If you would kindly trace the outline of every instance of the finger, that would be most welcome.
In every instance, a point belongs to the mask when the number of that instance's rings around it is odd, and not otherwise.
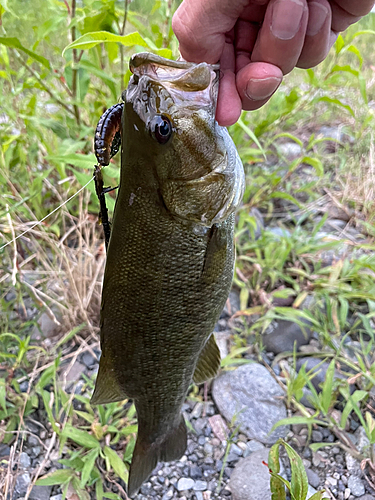
[[[350,25],[355,23],[361,19],[362,15],[354,15],[350,13],[339,5],[334,1],[332,0],[330,1],[332,13],[332,24],[331,26],[333,31],[340,32],[345,31]]]
[[[241,100],[236,86],[235,71],[235,59],[233,43],[233,38],[234,34],[233,32],[228,35],[220,61],[220,67],[221,79],[219,85],[219,89],[216,113],[216,118],[219,124],[223,126],[229,126],[235,123],[238,119],[241,113]]]
[[[314,0],[308,2],[309,15],[305,39],[304,45],[300,56],[298,60],[297,66],[301,68],[309,68],[315,66],[325,59],[331,47],[331,9],[327,0]]]
[[[349,0],[336,0],[332,3],[335,3],[341,8],[348,13],[354,16],[363,16],[369,13],[374,5],[375,4],[374,0],[355,0],[357,1]]]
[[[220,59],[224,47],[225,39],[225,33],[229,32],[234,26],[244,7],[248,4],[248,0],[234,0],[230,3],[226,0],[191,0],[187,1],[183,1],[172,18],[172,28],[179,41],[179,46],[182,57],[189,61],[215,63]]]
[[[256,40],[259,30],[259,24],[239,19],[236,24],[235,29],[235,44],[236,66],[236,73],[245,66],[251,62],[251,56]]]
[[[251,58],[253,62],[266,62],[279,67],[284,74],[290,72],[295,66],[300,56],[303,47],[308,19],[308,12],[306,0],[271,0],[266,11],[264,22],[258,36]]]
[[[236,78],[236,85],[242,104],[242,108],[245,110],[253,110],[257,109],[267,102],[280,85],[283,77],[282,71],[277,66],[266,63],[259,62],[255,63],[250,63],[238,72]]]

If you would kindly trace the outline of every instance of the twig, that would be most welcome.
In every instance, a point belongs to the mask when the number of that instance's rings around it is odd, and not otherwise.
[[[16,285],[17,265],[17,244],[15,240],[15,233],[10,214],[8,204],[6,204],[7,217],[10,229],[11,230],[12,240],[14,243],[14,248],[13,265],[11,277],[13,287],[14,286]]]
[[[74,101],[73,107],[74,109],[74,114],[78,127],[80,124],[80,117],[79,108],[76,103],[77,97],[78,72],[78,63],[79,61],[77,53],[77,49],[73,49],[73,55],[72,78],[72,93]],[[76,0],[72,0],[71,13],[71,19],[72,23],[71,32],[71,42],[73,43],[76,39],[76,29],[74,21],[76,14]]]
[[[124,81],[124,47],[121,43],[120,48],[120,60],[121,82],[121,86],[123,85]],[[124,13],[123,23],[121,28],[120,31],[120,35],[123,36],[125,32],[126,24],[127,20],[128,6],[129,0],[125,0]]]
[[[35,71],[23,61],[22,57],[19,55],[15,49],[13,49],[14,51],[17,55],[19,61],[24,68],[32,74],[32,75],[38,82],[42,87],[50,96],[53,100],[61,106],[67,111],[74,116],[75,116],[75,112],[67,105],[56,96],[53,91],[48,88],[43,81]]]

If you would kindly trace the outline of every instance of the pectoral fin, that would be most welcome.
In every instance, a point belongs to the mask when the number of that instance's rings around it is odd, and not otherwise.
[[[193,377],[194,382],[197,384],[203,383],[207,380],[215,377],[220,366],[221,360],[220,352],[215,340],[213,333],[209,338],[202,350],[199,357]]]
[[[98,373],[94,392],[91,400],[91,404],[103,404],[121,401],[128,398],[120,386],[116,377],[113,368],[109,366],[108,360],[102,354],[100,361]]]

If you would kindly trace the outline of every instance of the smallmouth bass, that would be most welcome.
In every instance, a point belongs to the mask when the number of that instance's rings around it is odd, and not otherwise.
[[[129,475],[128,493],[131,498],[159,462],[178,460],[186,450],[187,432],[181,409],[192,381],[199,383],[214,377],[220,365],[220,354],[212,333],[229,293],[234,269],[234,213],[241,201],[244,187],[243,167],[229,133],[214,121],[219,77],[218,68],[205,63],[197,64],[169,60],[147,53],[140,53],[130,59],[131,78],[127,90],[123,92],[121,179],[115,208],[104,276],[101,312],[101,345],[102,353],[92,404],[101,404],[133,398],[138,418],[138,434]]]

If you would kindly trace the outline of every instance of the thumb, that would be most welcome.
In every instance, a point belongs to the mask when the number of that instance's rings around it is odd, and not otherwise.
[[[229,32],[234,26],[243,9],[250,3],[249,0],[184,0],[175,13],[172,20],[172,27],[175,34],[179,41],[179,46],[182,57],[188,61],[195,62],[205,62],[213,64],[219,61],[225,44],[225,33]]]

